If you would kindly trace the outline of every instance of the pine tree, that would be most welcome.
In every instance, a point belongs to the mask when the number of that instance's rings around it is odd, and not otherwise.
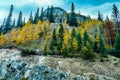
[[[1,26],[2,29],[5,28],[6,19],[4,18],[3,22]]]
[[[51,6],[50,11],[50,22],[53,23],[54,23],[54,19],[53,10],[53,6]]]
[[[47,12],[47,17],[49,21],[50,19],[50,9],[48,5]]]
[[[74,11],[74,3],[72,3],[71,8],[71,12],[69,21],[69,25],[72,26],[76,26],[77,28],[78,25],[75,12]]]
[[[33,19],[32,12],[31,10],[29,21],[30,20],[31,23],[33,23]]]
[[[69,41],[70,49],[70,50],[68,51],[73,52],[75,51],[75,47],[73,43],[75,42],[73,41],[76,41],[76,31],[74,27],[72,30],[71,37]],[[76,42],[74,43],[76,44]]]
[[[13,11],[13,5],[11,5],[8,17],[6,21],[5,28],[5,32],[8,32],[11,28],[12,24],[10,23],[12,23],[12,19],[11,19]]]
[[[51,43],[50,46],[50,50],[53,50],[54,48],[54,46],[58,45],[55,43],[57,43],[56,30],[57,29],[54,29],[52,35]]]
[[[22,13],[21,10],[18,17],[17,26],[18,27],[22,27],[23,25],[22,17]]]
[[[25,24],[25,18],[24,16],[23,27]]]
[[[64,29],[62,24],[60,24],[59,32],[58,39],[59,37],[58,41],[58,45],[57,49],[60,50],[61,50],[63,44],[64,38],[63,40],[64,36],[63,33],[64,35]]]
[[[96,39],[97,35],[95,35],[95,41],[93,47],[94,52],[99,53],[98,47],[99,49],[98,44],[98,43]]]
[[[88,39],[89,41],[89,36],[86,30],[85,31],[83,37],[83,42],[85,47],[87,44]]]
[[[102,14],[101,15],[100,11],[98,11],[98,19],[99,21],[103,21]]]
[[[109,17],[107,15],[105,21],[109,21]]]
[[[69,14],[67,14],[67,23],[69,23]]]
[[[37,11],[35,14],[34,23],[36,24],[39,19],[39,8],[38,6]]]
[[[43,11],[43,6],[41,10],[40,20],[43,21],[44,12]]]
[[[120,20],[120,14],[118,9],[116,5],[114,3],[112,10],[112,20],[114,21],[116,28],[118,34],[120,34],[120,24],[119,26]]]
[[[115,40],[115,49],[120,50],[120,35],[117,34]]]
[[[100,36],[99,49],[100,52],[102,57],[107,57],[106,51],[104,43],[102,36]]]
[[[15,25],[15,18],[12,25],[12,29],[13,28],[17,27]]]
[[[72,40],[75,36],[76,38],[76,31],[74,27],[72,30],[71,37]]]
[[[82,39],[80,34],[79,32],[76,36],[77,41],[78,45],[78,51],[80,51],[82,47]]]

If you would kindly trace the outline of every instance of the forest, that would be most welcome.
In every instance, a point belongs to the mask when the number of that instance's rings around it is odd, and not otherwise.
[[[75,6],[73,2],[70,7],[71,7],[71,11],[63,15],[67,18],[62,21],[58,22],[55,22],[55,18],[53,10],[54,8],[53,6],[49,7],[46,15],[46,19],[44,19],[44,11],[42,6],[41,11],[40,13],[39,8],[38,8],[33,17],[32,11],[31,10],[30,16],[28,20],[23,19],[21,10],[19,13],[17,21],[11,19],[14,10],[14,6],[12,4],[10,7],[9,13],[7,18],[3,20],[3,23],[0,28],[0,47],[3,48],[17,48],[21,50],[22,50],[21,56],[22,54],[23,56],[30,55],[36,55],[36,49],[40,49],[44,56],[45,55],[54,55],[66,57],[80,57],[86,60],[96,61],[94,60],[99,56],[101,60],[102,61],[110,55],[117,56],[115,57],[120,57],[120,14],[117,5],[113,4],[112,8],[111,17],[106,16],[105,20],[102,13],[98,10],[98,18],[96,19],[92,19],[90,15],[85,17],[87,18],[86,19],[82,21],[77,18],[80,18],[81,14],[75,12]]]

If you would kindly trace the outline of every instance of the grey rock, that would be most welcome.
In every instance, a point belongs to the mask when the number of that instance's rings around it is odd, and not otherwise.
[[[43,65],[37,66],[35,66],[33,67],[29,76],[29,80],[67,80],[66,74],[64,72],[56,70],[57,69],[51,68],[49,67],[42,64]]]
[[[97,78],[97,80],[105,80],[105,77],[103,75],[99,75]]]

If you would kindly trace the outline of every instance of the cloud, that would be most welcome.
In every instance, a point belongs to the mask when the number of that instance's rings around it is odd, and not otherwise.
[[[71,7],[71,3],[74,2],[75,6],[75,10],[77,14],[80,11],[81,14],[86,15],[86,16],[91,15],[92,18],[97,18],[98,10],[102,13],[103,13],[104,18],[107,14],[110,18],[111,17],[112,11],[112,5],[115,3],[118,7],[118,8],[120,7],[119,3],[120,5],[120,0],[100,0],[98,3],[98,0],[58,0],[60,1],[56,0],[0,0],[0,25],[1,23],[6,16],[7,18],[9,11],[10,5],[13,4],[14,6],[14,11],[12,19],[16,19],[17,20],[19,12],[22,11],[23,13],[23,17],[26,17],[26,21],[27,20],[29,16],[31,11],[33,12],[33,16],[36,10],[38,6],[39,8],[40,6],[40,10],[42,6],[43,6],[45,10],[48,6],[49,4],[49,6],[54,5],[52,6],[60,7],[64,9],[68,12],[70,12]]]
[[[7,11],[6,10],[0,10],[0,23],[2,23],[2,20],[7,17],[6,15],[7,15]],[[0,24],[1,25],[1,24]]]
[[[77,11],[80,10],[81,12],[81,14],[86,15],[91,15],[92,18],[97,18],[98,11],[100,11],[103,15],[105,18],[107,14],[110,18],[112,13],[112,8],[113,4],[116,4],[118,8],[120,7],[119,3],[120,5],[120,2],[116,2],[114,3],[107,3],[97,6],[87,6],[80,8],[82,9],[77,9]]]

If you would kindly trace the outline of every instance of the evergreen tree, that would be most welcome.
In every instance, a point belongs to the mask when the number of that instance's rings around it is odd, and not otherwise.
[[[12,25],[12,29],[13,28],[17,27],[15,25],[15,18]]]
[[[50,46],[50,50],[53,50],[55,48],[53,47],[57,45],[57,44],[56,40],[57,41],[56,33],[56,29],[54,29],[52,35],[51,43]]]
[[[86,30],[85,31],[83,36],[83,40],[84,46],[86,46],[89,39],[89,36]]]
[[[32,12],[31,10],[29,21],[30,20],[31,23],[33,23],[33,19]]]
[[[74,48],[73,41],[75,37],[76,39],[76,31],[74,27],[72,30],[71,37],[69,41],[70,49],[69,51],[72,52],[74,52]]]
[[[98,19],[99,21],[103,21],[102,14],[101,15],[100,11],[98,11]]]
[[[18,27],[22,27],[23,25],[22,17],[22,13],[21,10],[18,17],[17,26]]]
[[[76,31],[74,27],[72,30],[71,37],[72,40],[75,36],[76,38]]]
[[[114,3],[112,10],[112,19],[115,23],[116,29],[118,34],[120,34],[120,23],[119,25],[120,21],[120,14],[118,9],[116,5]]]
[[[80,51],[82,47],[82,39],[80,34],[79,32],[76,36],[77,41],[78,45],[78,51]]]
[[[88,19],[87,21],[90,22],[92,20],[90,15],[89,14]]]
[[[69,21],[69,25],[72,26],[76,26],[77,28],[78,25],[75,12],[74,11],[74,3],[72,3],[71,8],[71,12]]]
[[[62,24],[60,24],[59,33],[58,38],[59,38],[58,42],[58,46],[57,48],[59,51],[62,47],[63,43],[64,38],[63,40],[64,36],[64,29]]]
[[[1,28],[5,28],[5,24],[6,20],[5,17],[1,26]]]
[[[98,42],[95,41],[94,43],[94,47],[93,48],[95,52],[99,53],[98,48]]]
[[[69,23],[69,14],[67,14],[67,23]]]
[[[109,17],[107,15],[106,17],[106,21],[109,21]]]
[[[99,52],[99,48],[98,50],[99,46],[98,48],[98,42],[96,40],[96,34],[95,37],[95,41],[93,46],[94,52],[100,53]]]
[[[35,14],[34,23],[36,24],[39,19],[39,8],[38,6],[37,11]]]
[[[50,19],[50,9],[48,5],[47,12],[47,17],[49,21]]]
[[[24,16],[23,27],[25,24],[25,18]]]
[[[11,5],[8,17],[7,18],[5,25],[5,32],[7,32],[11,29],[12,23],[12,19],[11,19],[13,11],[13,5]]]
[[[43,6],[41,10],[40,20],[43,21],[44,12],[43,11]]]
[[[47,44],[45,44],[44,47],[44,55],[47,55]]]
[[[54,19],[53,10],[53,6],[51,6],[50,11],[50,22],[53,23],[54,23]]]
[[[117,34],[115,40],[115,49],[120,50],[120,35]]]
[[[107,56],[105,47],[104,42],[102,36],[100,36],[100,37],[99,50],[100,52],[102,57],[106,57]]]

